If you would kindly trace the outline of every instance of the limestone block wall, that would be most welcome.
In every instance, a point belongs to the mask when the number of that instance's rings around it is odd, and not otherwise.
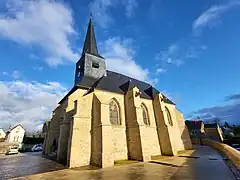
[[[115,160],[118,160],[127,159],[127,149],[126,134],[125,129],[126,131],[125,120],[125,116],[124,95],[108,92],[97,90],[95,90],[94,93],[98,105],[97,105],[100,110],[94,118],[96,122],[98,122],[96,131],[100,131],[99,128],[98,124],[100,123],[102,136],[102,141],[101,139],[102,145],[102,165],[106,167],[108,163],[103,161],[111,161],[110,164],[114,163]],[[119,110],[120,120],[121,124],[119,125],[113,125],[110,123],[109,114],[109,104],[111,100],[113,100],[117,103]]]
[[[138,95],[139,90],[136,86],[126,94],[125,101],[126,108],[127,124],[127,129],[129,152],[130,158],[138,160],[147,161],[151,159],[151,156],[157,155],[161,155],[161,150],[160,145],[158,139],[158,135],[156,129],[156,123],[153,108],[152,100],[150,100],[142,98]],[[146,108],[148,120],[150,121],[150,125],[148,125],[144,124],[143,117],[143,110],[141,106],[142,105]]]
[[[93,101],[92,114],[91,133],[91,155],[90,164],[96,166],[101,167],[102,165],[102,136],[101,117],[101,103],[95,95],[93,95]]]
[[[173,144],[173,140],[172,142],[166,118],[167,119],[166,115],[164,111],[164,105],[162,101],[162,97],[159,93],[154,99],[153,101],[153,105],[155,117],[157,129],[158,139],[160,143],[161,151],[162,154],[165,155],[173,155],[177,153],[175,152],[174,151]]]
[[[144,124],[143,122],[141,131],[142,133],[141,139],[142,137],[144,144],[142,148],[144,149],[145,153],[151,156],[160,155],[161,155],[161,151],[160,144],[158,140],[158,136],[157,132],[156,121],[155,119],[153,105],[152,100],[145,99],[141,98],[140,100],[141,104],[143,103],[147,109],[148,117],[150,122],[150,126]],[[141,112],[142,114],[142,111]]]
[[[63,164],[67,164],[68,148],[69,139],[70,131],[70,123],[72,120],[72,119],[76,112],[76,106],[75,108],[77,101],[74,99],[76,98],[73,94],[73,96],[68,98],[68,99],[61,104],[62,108],[62,111],[60,112],[64,113],[61,115],[63,118],[60,124],[60,132],[58,146],[59,146],[57,156],[57,160],[63,163]],[[79,94],[78,90],[75,94]]]
[[[125,96],[125,101],[126,127],[127,142],[128,148],[128,158],[142,161],[143,159],[142,147],[140,133],[138,121],[138,115],[141,112],[137,113],[135,104],[134,100],[135,92],[132,88],[132,90],[128,92],[127,93]],[[140,107],[140,103],[138,103],[138,107],[139,111],[141,110]]]
[[[188,129],[185,124],[184,118],[181,112],[180,112],[176,109],[175,108],[176,116],[177,120],[180,133],[182,142],[184,147],[184,149],[192,149],[192,145],[188,130]]]
[[[91,118],[92,103],[93,95],[92,93],[85,96],[82,95],[85,93],[84,90],[79,89],[73,93],[68,99],[68,107],[66,110],[67,112],[72,109],[76,106],[76,112],[70,122],[70,129],[68,145],[68,156],[67,163],[69,167],[76,167],[88,165],[90,164],[91,148]]]
[[[58,147],[57,160],[63,163],[64,164],[68,163],[67,162],[68,143],[68,141],[70,130],[70,123],[66,122],[62,122],[60,126],[60,131]]]
[[[53,147],[52,147],[54,139],[56,141],[57,147],[58,145],[59,138],[60,132],[60,124],[63,119],[64,118],[62,118],[64,114],[63,113],[63,109],[61,105],[60,105],[53,111],[53,115],[51,120],[49,124],[49,128],[48,128],[46,144],[45,151],[46,154],[50,153],[53,151]]]
[[[165,124],[166,122],[169,132],[169,134],[172,145],[173,151],[174,149],[174,151],[176,155],[178,151],[183,150],[184,150],[184,146],[181,137],[181,135],[178,122],[175,111],[176,109],[174,105],[172,105],[164,103],[164,106],[167,107],[170,112],[173,125],[170,125],[167,119],[167,115],[165,115],[166,119]],[[166,111],[163,112],[166,114]]]

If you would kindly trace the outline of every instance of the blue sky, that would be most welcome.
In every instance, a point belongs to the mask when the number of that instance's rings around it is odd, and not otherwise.
[[[216,117],[231,123],[240,123],[240,85],[238,80],[240,76],[240,53],[239,49],[240,45],[240,26],[239,22],[240,12],[240,0],[208,0],[197,1],[187,0],[183,2],[170,0],[99,0],[83,1],[23,0],[2,0],[0,4],[0,58],[0,117],[1,125],[6,129],[10,124],[21,123],[29,130],[40,129],[43,121],[51,116],[51,112],[56,104],[73,85],[75,62],[79,59],[85,35],[90,12],[93,12],[93,18],[100,54],[106,58],[107,68],[136,78],[151,83],[168,96],[177,104],[177,108],[183,112],[186,118],[194,118],[198,116],[205,119]]]

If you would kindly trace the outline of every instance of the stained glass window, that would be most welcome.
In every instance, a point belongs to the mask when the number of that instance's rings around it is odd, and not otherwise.
[[[150,125],[150,122],[148,116],[147,107],[146,109],[145,105],[142,104],[141,106],[142,110],[143,121],[145,125]]]
[[[111,100],[109,104],[109,115],[110,123],[113,125],[119,125],[121,124],[120,119],[119,111],[119,107],[116,101],[115,100]]]
[[[173,125],[172,118],[169,110],[166,106],[165,109],[167,116],[168,122],[172,127]]]

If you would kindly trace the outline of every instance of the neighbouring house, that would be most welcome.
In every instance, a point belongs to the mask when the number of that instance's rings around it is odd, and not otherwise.
[[[223,135],[224,139],[226,139],[234,137],[233,129],[231,128],[226,127],[222,127]]]
[[[61,101],[53,112],[50,122],[46,123],[43,128],[45,134],[44,153],[48,155],[56,154],[57,160],[66,164],[69,168],[89,165],[93,165],[101,167],[113,166],[117,160],[132,159],[142,161],[150,161],[152,156],[165,155],[175,155],[180,151],[193,148],[191,142],[184,120],[182,113],[176,109],[176,104],[160,92],[150,84],[119,73],[107,70],[105,59],[99,54],[95,37],[94,28],[92,22],[92,18],[90,18],[87,32],[81,56],[79,60],[76,64],[75,75],[75,82],[73,87]],[[129,68],[122,63],[122,68]],[[115,66],[120,66],[117,62]]]
[[[200,138],[200,136],[203,136],[205,132],[204,131],[204,124],[202,120],[186,120],[185,123],[187,127],[191,138]]]
[[[200,137],[209,139],[217,141],[223,142],[223,133],[221,127],[216,123],[205,123],[201,120],[186,120],[185,123],[188,129],[191,139],[200,138]]]
[[[22,126],[22,125],[19,124],[9,129],[6,133],[5,141],[8,143],[12,143],[21,144],[23,140],[25,132],[25,130]]]
[[[6,134],[5,133],[2,128],[1,130],[0,128],[0,140],[3,139],[5,139]]]
[[[207,138],[217,141],[223,142],[223,133],[221,128],[218,123],[205,123],[204,125],[204,129],[206,138]]]

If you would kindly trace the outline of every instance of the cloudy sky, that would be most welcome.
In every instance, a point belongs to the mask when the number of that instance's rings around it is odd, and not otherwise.
[[[240,73],[240,32],[240,0],[203,0],[199,1],[187,0],[183,1],[171,0],[83,0],[0,0],[0,7],[0,127],[5,129],[17,123],[22,123],[28,131],[32,131],[41,128],[43,122],[50,117],[52,111],[58,102],[73,85],[74,79],[74,70],[75,62],[79,59],[85,35],[90,12],[93,12],[93,17],[100,54],[106,58],[107,68],[153,84],[176,103],[178,108],[183,112],[186,118],[193,118],[197,116],[207,119],[214,117],[218,117],[231,123],[240,123],[240,85],[239,81]]]

